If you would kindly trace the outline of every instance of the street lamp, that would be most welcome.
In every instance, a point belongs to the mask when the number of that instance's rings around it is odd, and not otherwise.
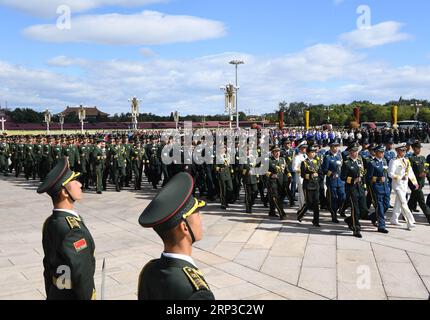
[[[238,66],[244,64],[244,61],[238,60],[233,60],[228,63],[235,66],[236,76],[236,110],[237,124],[237,128],[238,130],[240,126],[239,123],[239,116],[238,99],[237,91],[238,89]]]
[[[179,112],[177,111],[175,111],[173,116],[174,118],[175,123],[176,127],[176,130],[178,130],[179,126],[179,121],[180,117],[179,116]]]
[[[225,92],[225,113],[229,113],[230,125],[230,129],[232,129],[233,114],[235,113],[235,107],[237,110],[237,104],[236,106],[237,98],[237,88],[235,87],[230,83],[225,86],[226,87],[221,87],[220,89]]]
[[[334,110],[329,106],[325,106],[327,107],[324,107],[324,109],[327,115],[327,124],[330,124],[330,112]]]
[[[65,120],[65,115],[62,113],[60,113],[59,116],[59,121],[61,128],[61,132],[63,132],[63,128]]]
[[[133,97],[133,98],[128,100],[130,103],[131,101],[131,112],[132,118],[133,130],[136,131],[138,130],[138,118],[140,113],[139,106],[139,105],[142,101],[143,100],[136,98],[138,97]]]
[[[86,111],[82,104],[81,104],[79,109],[79,113],[78,116],[81,123],[81,133],[84,134],[84,122],[86,118]]]
[[[414,120],[416,121],[418,120],[419,112],[420,114],[420,109],[423,105],[417,101],[410,105],[414,107],[415,107],[415,113]]]
[[[50,128],[49,128],[51,120],[51,114],[49,110],[47,108],[44,112],[44,122],[46,123],[47,127],[47,134],[49,134]]]

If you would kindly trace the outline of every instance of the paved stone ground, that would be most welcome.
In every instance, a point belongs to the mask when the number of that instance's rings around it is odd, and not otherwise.
[[[243,214],[243,204],[235,205],[227,212],[221,211],[218,204],[210,204],[203,212],[205,239],[196,245],[193,256],[211,286],[217,299],[271,299],[341,299],[428,299],[430,287],[430,227],[421,213],[416,215],[418,226],[412,231],[406,231],[404,227],[389,226],[390,235],[379,234],[368,222],[364,222],[364,239],[354,239],[345,225],[332,225],[328,214],[324,213],[322,219],[322,228],[318,230],[312,227],[310,216],[301,224],[297,223],[295,210],[288,209],[289,219],[284,222],[268,219],[267,210],[258,205],[253,215]],[[149,260],[159,257],[162,250],[161,242],[153,231],[141,228],[136,221],[155,194],[146,184],[142,192],[126,191],[117,194],[111,190],[99,196],[92,192],[86,193],[84,201],[78,204],[76,209],[85,219],[95,239],[97,263],[96,286],[100,289],[102,259],[106,258],[107,268],[106,295],[108,299],[136,299],[137,281],[140,270]],[[42,271],[43,250],[41,244],[41,227],[52,209],[49,197],[36,194],[37,183],[11,177],[0,177],[0,215],[1,223],[0,246],[0,299],[45,299]]]

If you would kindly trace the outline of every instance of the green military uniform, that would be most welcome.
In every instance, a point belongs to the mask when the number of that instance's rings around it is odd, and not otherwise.
[[[360,156],[355,160],[349,157],[348,157],[342,166],[341,173],[341,178],[345,183],[346,202],[348,202],[352,209],[351,212],[351,216],[345,219],[345,221],[356,237],[361,238],[361,233],[360,235],[361,227],[360,222],[361,216],[367,216],[369,212],[366,203],[366,178],[365,165],[363,160]],[[349,148],[349,150],[358,151],[360,145],[354,145]]]
[[[320,167],[318,160],[312,159],[307,158],[301,165],[301,176],[303,179],[303,190],[305,198],[305,204],[298,213],[298,221],[301,222],[304,216],[309,209],[313,211],[313,225],[319,228],[319,191],[320,185],[318,180]],[[307,150],[308,153],[317,151],[314,147],[310,146]]]
[[[98,194],[101,194],[103,189],[104,189],[103,180],[103,174],[104,174],[106,158],[107,158],[106,149],[103,148],[103,149],[98,146],[96,146],[93,151],[92,156],[93,162],[94,160],[93,167],[95,172],[96,180],[96,189]],[[99,140],[100,143],[103,140]]]
[[[288,171],[287,164],[284,157],[275,158],[272,154],[269,160],[269,170],[266,175],[268,178],[267,186],[268,184],[268,194],[270,206],[269,216],[276,216],[276,210],[281,220],[286,220],[286,214],[284,210],[284,206],[283,202],[287,194],[287,190],[286,189],[288,178],[290,174]],[[272,152],[281,150],[278,147],[274,147],[271,150]]]
[[[34,181],[36,177],[36,173],[39,178],[41,177],[40,166],[42,158],[42,154],[43,146],[39,141],[33,145],[33,157],[34,161],[33,170],[33,179]]]
[[[17,144],[16,143],[15,154],[15,177],[18,177],[20,174],[24,164],[25,154],[25,145],[21,143]]]
[[[9,152],[7,143],[1,142],[0,143],[0,173],[3,173],[6,177],[8,174],[9,169],[8,166]]]
[[[242,181],[244,185],[245,189],[245,199],[246,213],[252,213],[252,208],[258,195],[258,175],[252,174],[251,170],[256,167],[256,162],[248,158],[248,163],[242,166]]]
[[[134,189],[137,190],[141,190],[142,174],[143,166],[148,160],[148,158],[146,154],[145,149],[137,145],[136,145],[130,150],[130,154],[129,157],[131,161],[131,166],[133,171],[134,177],[134,182],[135,184]]]
[[[430,224],[430,208],[426,204],[424,196],[423,189],[425,185],[425,181],[428,176],[429,178],[429,165],[426,160],[425,156],[416,155],[414,154],[409,158],[412,168],[417,180],[419,187],[418,189],[410,184],[411,194],[408,205],[412,212],[416,210],[418,204],[427,218]],[[418,148],[422,148],[421,143],[417,142],[411,147]]]
[[[44,143],[42,146],[42,155],[40,165],[40,179],[41,181],[45,180],[45,179],[51,168],[53,162],[51,146],[49,143]]]
[[[232,199],[233,187],[232,177],[231,175],[233,172],[232,168],[230,164],[230,158],[228,155],[224,154],[222,157],[223,164],[215,164],[214,169],[217,173],[217,178],[219,185],[219,189],[221,204],[221,209],[226,209],[229,205]]]
[[[96,265],[94,256],[95,248],[94,241],[82,218],[76,213],[70,210],[54,209],[53,213],[45,222],[43,228],[43,236],[42,241],[44,252],[44,257],[43,261],[45,286],[47,300],[86,300],[95,299],[96,295],[94,281],[95,265]],[[68,166],[66,159],[61,159],[56,166],[47,176],[44,182],[42,182],[37,191],[39,194],[48,193],[51,197],[55,197],[61,190],[67,184],[78,177],[80,175],[71,171]]]
[[[63,158],[63,152],[62,148],[60,144],[57,144],[51,147],[51,148],[53,163],[52,161],[52,166],[55,167],[58,162]]]
[[[112,168],[113,180],[117,192],[120,192],[123,186],[124,182],[126,178],[126,168],[127,164],[126,155],[126,147],[120,144],[118,145],[112,145],[110,149],[110,163]]]
[[[63,148],[63,156],[67,157],[68,159],[71,170],[75,170],[77,171],[79,159],[79,155],[77,147],[75,146],[76,145],[71,143],[64,147]]]
[[[85,144],[81,144],[78,148],[78,151],[79,159],[77,167],[77,171],[81,173],[81,180],[80,178],[81,184],[82,184],[84,189],[88,189],[89,187],[89,179],[90,173],[88,170],[89,166],[90,150],[89,146]]]
[[[173,254],[168,252],[164,252],[160,259],[154,260],[148,263],[143,269],[139,277],[138,290],[138,300],[214,300],[214,296],[209,287],[201,272],[196,266],[191,257],[181,254]],[[187,219],[201,208],[205,206],[204,202],[198,200],[192,196],[194,182],[192,176],[186,173],[179,173],[169,182],[149,205],[142,214],[139,219],[139,224],[146,228],[153,228],[159,235],[165,232],[174,232],[177,227],[182,223],[186,224],[192,240],[196,240],[190,224]]]
[[[28,180],[33,173],[34,161],[33,144],[27,143],[29,144],[25,144],[24,149],[24,168],[25,178]]]

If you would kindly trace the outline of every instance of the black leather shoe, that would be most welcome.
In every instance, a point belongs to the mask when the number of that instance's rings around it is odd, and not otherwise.
[[[102,194],[102,192],[100,191],[98,191],[97,194]]]
[[[359,232],[354,232],[354,237],[359,238],[361,239],[362,237],[361,233]]]
[[[280,216],[280,220],[283,221],[287,220],[287,215],[285,214]]]
[[[333,219],[332,222],[336,224],[339,224],[340,223],[338,219]]]
[[[321,227],[319,223],[313,223],[313,226],[319,228]]]
[[[380,233],[387,234],[390,232],[388,230],[384,229],[378,229],[379,234]]]

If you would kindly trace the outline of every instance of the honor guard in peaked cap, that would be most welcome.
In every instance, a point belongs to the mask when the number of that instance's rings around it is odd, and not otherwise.
[[[46,220],[43,226],[42,236],[42,242],[44,253],[43,259],[45,287],[47,300],[96,300],[96,294],[94,281],[95,265],[95,243],[81,216],[73,210],[75,201],[80,200],[82,195],[81,184],[76,179],[80,174],[70,170],[68,162],[65,158],[59,160],[57,164],[49,173],[36,191],[40,194],[46,193],[51,196],[54,208],[52,213]]]
[[[153,228],[164,242],[164,251],[159,259],[151,261],[145,266],[140,274],[138,284],[138,300],[215,300],[214,296],[202,274],[196,266],[191,256],[192,244],[201,239],[202,228],[199,210],[205,206],[205,202],[201,201],[193,197],[194,182],[192,176],[187,173],[179,173],[167,184],[143,212],[139,219],[139,224],[146,228]]]

